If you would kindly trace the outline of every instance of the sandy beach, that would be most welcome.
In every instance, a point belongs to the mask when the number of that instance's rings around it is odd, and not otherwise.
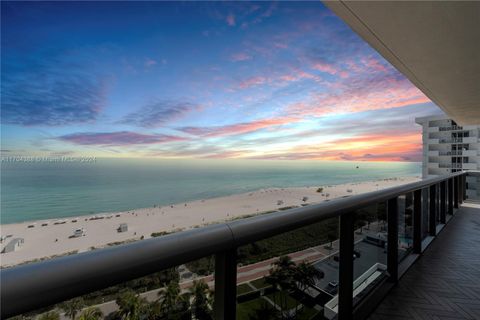
[[[321,185],[314,187],[265,189],[247,193],[189,202],[166,206],[158,206],[127,211],[81,216],[73,218],[63,218],[2,225],[0,233],[2,237],[1,250],[14,238],[23,238],[25,244],[15,251],[0,254],[2,267],[18,264],[23,262],[76,252],[82,252],[107,246],[117,242],[132,241],[150,238],[152,233],[161,232],[169,232],[197,227],[203,225],[230,220],[234,218],[276,210],[286,207],[299,206],[305,203],[311,204],[347,195],[353,195],[417,181],[420,177],[406,177],[329,186]],[[84,229],[84,236],[73,237],[75,229]],[[123,223],[127,224],[128,230],[124,232],[118,232],[117,228]],[[323,192],[316,192],[319,187],[323,188]]]

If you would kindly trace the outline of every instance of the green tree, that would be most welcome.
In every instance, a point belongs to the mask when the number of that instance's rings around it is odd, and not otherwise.
[[[271,269],[269,274],[266,278],[266,282],[272,285],[276,290],[274,293],[274,304],[279,305],[281,312],[281,318],[284,318],[287,305],[287,299],[289,291],[294,288],[294,279],[293,277],[295,268],[295,264],[289,256],[281,256],[272,264],[273,268]],[[277,304],[277,291],[283,292],[279,297],[279,304]]]
[[[285,255],[278,258],[278,260],[273,263],[274,268],[281,270],[285,272],[289,271],[291,269],[295,266],[295,263],[292,261],[290,256]]]
[[[157,306],[154,304],[150,307],[153,307],[153,315],[158,308],[158,315],[163,318],[168,319],[179,319],[188,318],[189,310],[189,294],[181,294],[181,291],[178,280],[173,280],[169,282],[166,288],[158,292],[159,298]]]
[[[145,305],[145,301],[137,294],[131,290],[127,290],[119,295],[116,300],[116,302],[119,307],[119,314],[122,319],[129,320],[136,320],[140,319],[141,314]]]
[[[324,272],[317,269],[311,264],[305,263],[307,262],[302,262],[295,267],[293,277],[298,284],[302,292],[306,293],[305,292],[308,287],[313,287],[316,283],[316,282],[324,277]]]
[[[81,311],[85,304],[83,299],[79,297],[80,298],[75,298],[67,301],[61,304],[60,308],[64,311],[66,317],[68,317],[73,320],[75,320],[76,316],[77,315],[79,311]]]
[[[195,318],[199,320],[209,320],[213,319],[213,313],[210,305],[212,293],[209,288],[207,284],[203,281],[198,281],[194,280],[191,289],[190,287],[190,292],[192,299],[192,312]]]
[[[40,320],[59,320],[60,318],[60,314],[56,311],[51,311],[44,313],[37,319]]]
[[[96,307],[91,307],[93,308],[89,308],[81,312],[80,317],[79,315],[79,320],[98,320],[103,318],[103,314],[101,310],[100,309]]]

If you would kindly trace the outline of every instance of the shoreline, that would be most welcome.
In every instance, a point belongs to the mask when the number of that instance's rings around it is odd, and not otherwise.
[[[226,196],[191,201],[168,205],[150,207],[118,212],[108,212],[71,217],[37,220],[0,225],[2,237],[12,235],[1,242],[1,251],[13,238],[23,238],[26,243],[16,251],[1,254],[1,267],[11,266],[34,260],[71,253],[83,252],[117,244],[149,238],[158,234],[175,232],[253,215],[284,210],[294,207],[322,202],[326,200],[373,191],[421,180],[417,177],[407,176],[401,177],[334,185],[320,185],[312,187],[271,188]],[[72,237],[75,229],[85,229],[85,236]],[[127,224],[128,230],[124,232],[118,232],[117,228],[123,223]],[[316,192],[319,187],[323,188],[323,192]]]
[[[322,187],[333,187],[345,185],[353,185],[361,183],[373,183],[379,181],[398,179],[405,179],[414,181],[421,180],[420,175],[411,175],[407,176],[402,176],[399,178],[384,178],[373,180],[361,180],[353,182],[334,184],[323,184],[307,186],[293,187],[272,187],[256,189],[249,191],[218,196],[213,196],[193,199],[182,202],[162,204],[164,205],[156,204],[157,207],[168,207],[172,205],[177,205],[187,203],[194,203],[203,200],[203,201],[234,196],[258,192],[264,190],[293,189],[305,189]],[[5,226],[20,224],[25,224],[38,223],[43,221],[66,220],[77,218],[85,218],[97,216],[100,216],[144,210],[155,208],[155,207],[139,207],[116,211],[101,211],[94,213],[85,213],[73,214],[69,216],[46,218],[40,219],[24,220],[12,222],[2,223],[0,218],[0,229]]]

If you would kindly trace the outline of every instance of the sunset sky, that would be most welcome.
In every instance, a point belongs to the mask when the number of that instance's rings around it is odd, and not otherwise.
[[[3,155],[56,155],[116,157],[201,158],[289,159],[415,161],[421,160],[420,127],[414,123],[414,118],[441,112],[436,106],[320,2],[243,2],[239,3],[211,2],[117,2],[2,2],[1,77],[1,126]]]

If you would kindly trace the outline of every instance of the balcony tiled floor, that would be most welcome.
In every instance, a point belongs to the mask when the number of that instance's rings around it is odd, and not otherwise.
[[[426,319],[471,319],[480,320],[480,204],[465,203],[462,207],[434,242],[427,249],[423,255],[406,273],[370,317],[369,320]]]

